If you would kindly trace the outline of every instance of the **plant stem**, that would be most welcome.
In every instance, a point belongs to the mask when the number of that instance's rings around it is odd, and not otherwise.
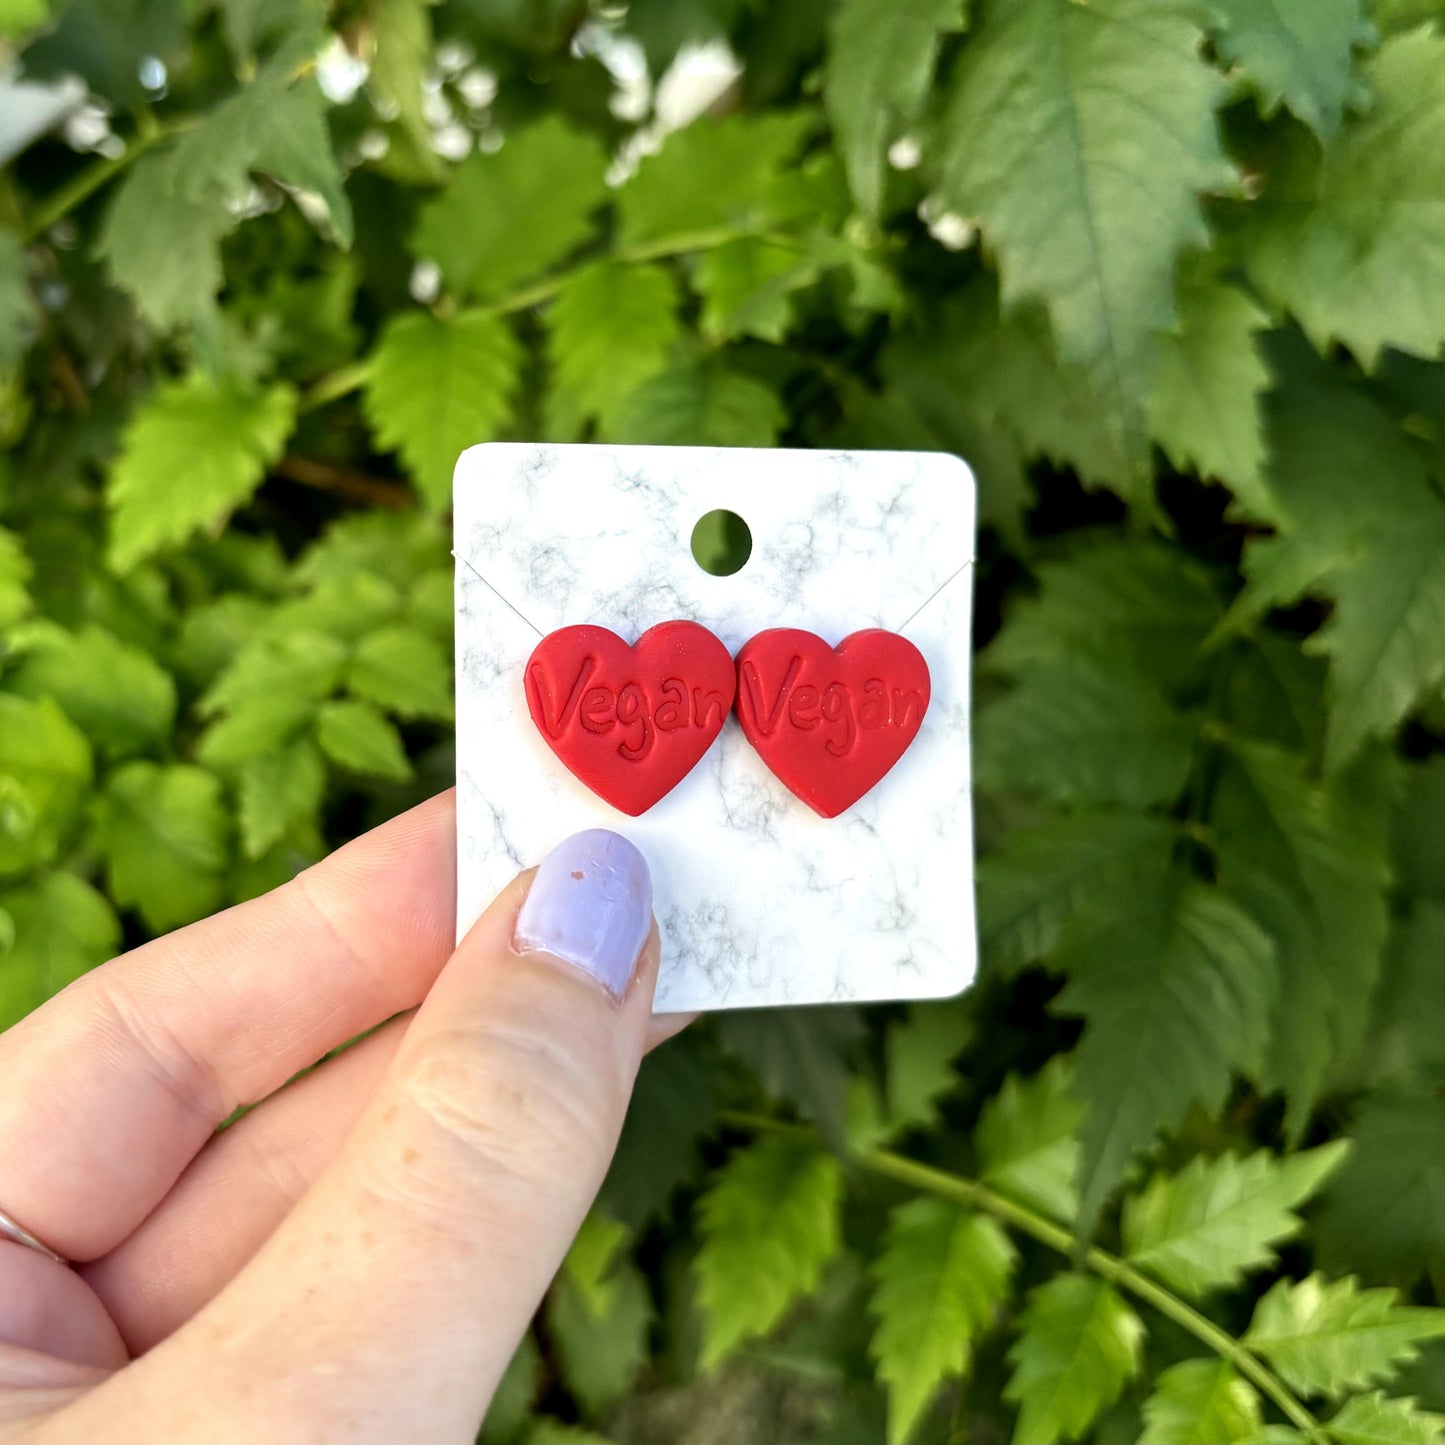
[[[83,169],[66,184],[50,195],[29,220],[25,233],[27,242],[35,240],[95,192],[161,140],[188,126],[189,122],[166,127],[150,119],[142,123],[135,138],[120,155],[101,159]]]
[[[1318,1421],[1273,1372],[1228,1333],[1177,1296],[1118,1257],[1096,1246],[1080,1250],[1072,1231],[972,1179],[953,1174],[885,1150],[866,1147],[850,1155],[851,1161],[874,1173],[991,1214],[1025,1234],[1135,1295],[1189,1332],[1255,1384],[1310,1441],[1321,1442],[1327,1440]],[[752,1113],[723,1111],[722,1122],[750,1132],[762,1131],[821,1141],[814,1129]]]
[[[369,371],[369,359],[359,359],[324,375],[307,390],[300,400],[298,410],[303,413],[319,407],[361,388],[365,384]]]
[[[277,461],[272,469],[275,474],[300,484],[337,495],[351,501],[398,511],[408,510],[415,505],[415,498],[407,489],[395,483],[372,477],[358,471],[315,459],[288,453]]]

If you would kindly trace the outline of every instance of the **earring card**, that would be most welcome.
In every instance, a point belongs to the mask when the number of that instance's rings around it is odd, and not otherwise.
[[[655,1006],[658,1012],[943,996],[967,986],[975,971],[969,691],[976,485],[965,463],[943,454],[493,443],[467,450],[455,472],[458,837],[458,936],[465,932],[502,885],[572,831],[606,826],[634,840],[651,864],[663,959]],[[579,623],[606,627],[631,644],[649,627],[678,619],[707,627],[734,657],[758,634],[774,627],[812,631],[831,645],[870,627],[900,633],[923,653],[932,695],[913,743],[876,786],[836,817],[822,818],[774,776],[731,715],[710,749],[675,788],[635,819],[613,808],[574,777],[549,747],[530,716],[524,683],[526,662],[545,635]],[[713,576],[695,562],[689,540],[700,517],[720,508],[741,516],[753,539],[748,561],[732,576]]]

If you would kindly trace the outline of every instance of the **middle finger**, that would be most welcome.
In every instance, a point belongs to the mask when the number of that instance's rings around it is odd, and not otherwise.
[[[219,1135],[194,1160],[162,1204],[116,1250],[82,1269],[84,1276],[106,1306],[133,1356],[161,1341],[192,1316],[240,1271],[328,1162],[366,1106],[401,1043],[413,1014],[398,1018],[276,1094]],[[650,1022],[647,1046],[650,1050],[685,1027],[692,1015],[655,1015]]]
[[[395,1053],[414,1014],[408,1012],[289,1085],[216,1136],[189,1165],[165,1199],[125,1241],[107,1255],[83,1267],[81,1273],[107,1307],[132,1355],[145,1351],[186,1321],[244,1266],[328,1161],[367,1103]]]

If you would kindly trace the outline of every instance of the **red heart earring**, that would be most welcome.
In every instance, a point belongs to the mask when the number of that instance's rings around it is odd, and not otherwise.
[[[685,778],[715,740],[733,703],[737,679],[731,656],[721,642],[706,628],[688,621],[670,621],[648,628],[632,647],[609,629],[591,625],[568,626],[548,635],[536,646],[525,668],[525,689],[530,715],[548,746],[581,782],[622,812],[638,817]]]
[[[861,798],[894,766],[916,737],[930,700],[930,681],[927,663],[915,645],[902,636],[878,628],[854,632],[834,648],[810,631],[771,628],[752,637],[737,654],[737,711],[742,730],[768,767],[791,791],[826,819],[836,816]]]

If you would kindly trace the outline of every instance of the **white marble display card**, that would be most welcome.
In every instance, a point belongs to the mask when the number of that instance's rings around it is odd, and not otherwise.
[[[666,1011],[943,996],[967,986],[975,971],[969,693],[976,484],[966,464],[944,454],[490,444],[465,451],[454,472],[460,937],[508,878],[574,830],[607,826],[636,841],[651,863],[663,961],[655,1008]],[[524,694],[524,666],[541,636],[564,626],[592,622],[633,641],[651,625],[689,618],[712,630],[733,655],[752,635],[771,626],[808,629],[834,644],[860,628],[900,631],[922,651],[932,676],[932,702],[913,745],[875,788],[835,819],[821,818],[773,777],[730,716],[713,747],[675,789],[637,819],[617,811],[572,776],[533,726]],[[698,518],[720,507],[741,515],[753,535],[750,560],[733,576],[711,576],[694,561],[689,542]]]

